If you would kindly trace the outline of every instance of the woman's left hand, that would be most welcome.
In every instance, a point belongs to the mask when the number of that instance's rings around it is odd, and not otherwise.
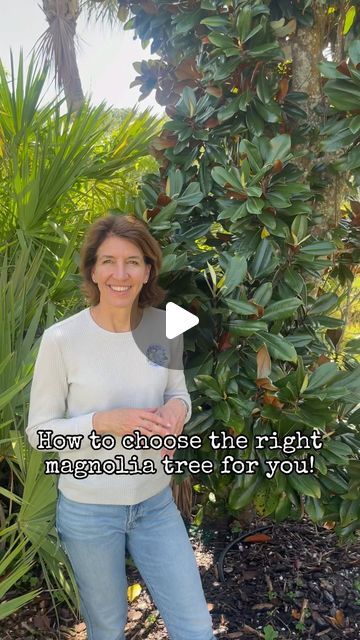
[[[183,402],[177,398],[173,398],[157,409],[156,413],[165,419],[171,425],[169,428],[169,434],[177,436],[182,433],[187,412],[186,408]],[[163,448],[161,451],[162,456],[169,455],[169,457],[174,457],[175,449],[170,450]]]

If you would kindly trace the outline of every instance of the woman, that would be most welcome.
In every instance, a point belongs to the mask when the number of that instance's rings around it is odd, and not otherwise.
[[[99,219],[89,228],[81,253],[82,288],[91,306],[45,330],[40,345],[31,388],[27,435],[32,446],[37,448],[40,442],[39,429],[51,440],[54,435],[78,436],[76,444],[68,438],[59,453],[62,472],[59,480],[56,525],[61,543],[71,562],[79,590],[82,613],[86,622],[89,640],[123,640],[127,614],[127,585],[125,569],[125,547],[129,550],[162,616],[172,640],[214,640],[212,628],[193,552],[181,517],[172,498],[169,475],[165,474],[161,459],[162,452],[152,449],[136,451],[122,447],[122,437],[137,431],[146,436],[179,434],[191,415],[191,404],[182,368],[171,366],[183,351],[182,336],[168,341],[162,330],[165,312],[154,307],[164,299],[165,292],[157,283],[161,262],[161,250],[145,223],[132,216],[110,215]],[[83,474],[74,473],[75,468],[82,468]],[[49,444],[47,451],[59,450]]]

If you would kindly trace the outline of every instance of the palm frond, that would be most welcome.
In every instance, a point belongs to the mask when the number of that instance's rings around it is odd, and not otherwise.
[[[104,0],[101,2],[96,2],[96,0],[83,0],[81,3],[81,10],[84,10],[88,22],[94,21],[95,22],[100,22],[113,26],[120,21],[118,19],[119,5],[118,0]]]

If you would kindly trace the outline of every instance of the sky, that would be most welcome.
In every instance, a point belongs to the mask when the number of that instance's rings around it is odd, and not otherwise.
[[[78,62],[83,89],[86,94],[91,94],[92,103],[97,104],[105,100],[109,106],[120,108],[133,107],[138,101],[140,94],[138,86],[130,89],[129,85],[137,75],[132,65],[135,61],[150,59],[150,48],[143,50],[139,39],[133,40],[133,31],[123,31],[121,22],[112,29],[107,25],[94,24],[88,25],[83,17],[79,16],[77,30],[79,37]],[[46,19],[40,7],[41,0],[0,0],[0,58],[6,69],[10,67],[10,47],[17,60],[20,49],[23,48],[25,60],[29,55],[34,44],[47,27]],[[156,104],[154,94],[138,104],[140,110],[151,106],[154,113],[163,114],[163,108]],[[55,96],[55,88],[49,87],[49,98]]]

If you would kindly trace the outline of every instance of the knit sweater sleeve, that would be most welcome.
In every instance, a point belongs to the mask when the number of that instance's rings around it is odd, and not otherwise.
[[[53,332],[46,329],[42,337],[35,365],[30,394],[30,403],[26,433],[32,448],[38,449],[38,430],[51,430],[56,435],[60,434],[64,436],[82,434],[84,438],[83,442],[87,441],[86,437],[93,430],[92,418],[96,411],[70,418],[65,418],[66,410],[66,401],[68,393],[68,384],[65,366],[61,351]],[[46,452],[57,451],[57,449],[46,449]],[[69,448],[63,448],[63,452],[72,450]]]
[[[182,366],[183,356],[183,336],[181,333],[179,336],[171,341],[171,360],[168,372],[168,380],[164,395],[164,403],[173,398],[181,398],[186,402],[188,409],[185,419],[185,424],[190,420],[192,412],[191,399],[187,390],[184,373]],[[174,368],[170,368],[172,364]]]

